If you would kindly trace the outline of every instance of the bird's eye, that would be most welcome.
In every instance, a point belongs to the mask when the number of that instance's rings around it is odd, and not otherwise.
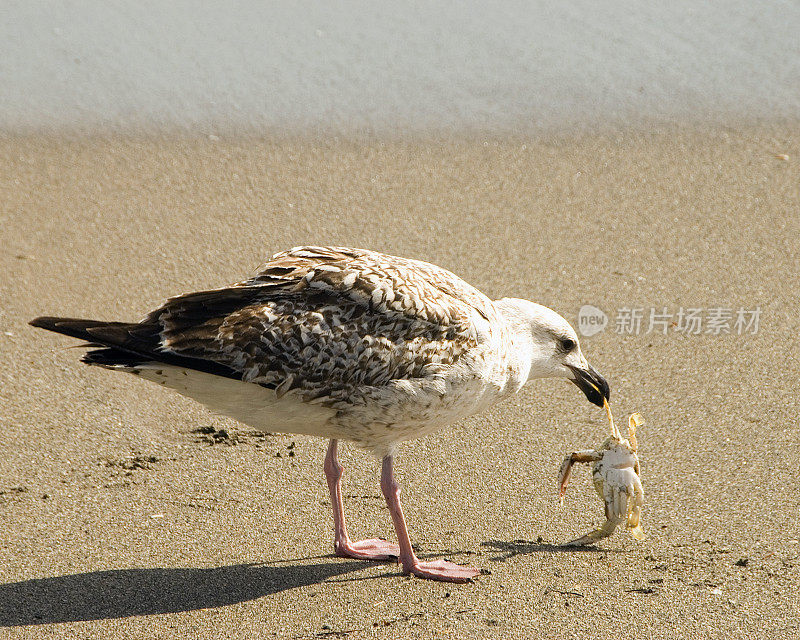
[[[564,351],[568,352],[574,349],[576,345],[576,342],[570,338],[566,338],[561,341],[561,346]]]

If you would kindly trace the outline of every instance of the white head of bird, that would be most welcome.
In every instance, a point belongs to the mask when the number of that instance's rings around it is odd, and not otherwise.
[[[557,377],[565,378],[576,384],[593,404],[602,407],[604,399],[608,399],[610,391],[608,383],[603,376],[588,363],[581,349],[577,334],[568,321],[550,308],[527,300],[515,298],[505,298],[494,302],[505,318],[512,332],[514,345],[518,355],[522,382],[536,378]]]

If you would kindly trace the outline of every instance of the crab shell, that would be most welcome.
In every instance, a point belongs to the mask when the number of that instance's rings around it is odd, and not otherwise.
[[[592,473],[594,486],[599,496],[603,499],[605,506],[605,514],[609,524],[616,526],[627,525],[635,539],[644,539],[644,534],[640,525],[640,519],[643,502],[643,488],[641,483],[639,462],[635,449],[627,439],[612,437],[608,438],[598,450],[602,457],[594,463]]]

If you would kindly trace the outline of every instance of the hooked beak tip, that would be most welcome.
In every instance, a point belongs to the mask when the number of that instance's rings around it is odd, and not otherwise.
[[[605,401],[609,399],[610,395],[610,388],[608,383],[604,377],[595,369],[590,364],[587,369],[570,366],[569,367],[573,372],[575,377],[570,380],[581,389],[589,401],[597,406],[602,407]]]

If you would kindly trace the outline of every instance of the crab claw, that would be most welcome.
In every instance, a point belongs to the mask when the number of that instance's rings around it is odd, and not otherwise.
[[[625,522],[628,512],[628,503],[632,487],[611,482],[601,482],[599,483],[598,492],[603,498],[605,505],[605,514],[608,520],[612,522],[616,525],[620,525]]]

